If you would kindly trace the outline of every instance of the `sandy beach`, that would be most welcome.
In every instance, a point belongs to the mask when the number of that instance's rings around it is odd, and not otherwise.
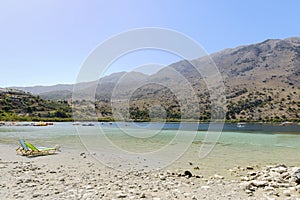
[[[0,186],[0,199],[22,199],[26,198],[43,199],[157,199],[266,199],[300,199],[300,186],[296,184],[296,178],[293,176],[298,167],[287,167],[283,165],[263,167],[255,166],[237,166],[231,169],[226,170],[225,174],[207,174],[190,162],[186,170],[173,168],[150,172],[143,172],[143,170],[122,172],[105,166],[99,162],[84,149],[64,149],[56,155],[42,156],[30,158],[25,157],[15,154],[15,145],[0,145],[0,171],[1,175]],[[181,166],[187,166],[184,162]]]

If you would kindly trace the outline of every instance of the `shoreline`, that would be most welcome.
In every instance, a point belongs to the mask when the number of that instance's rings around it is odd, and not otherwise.
[[[278,125],[282,124],[283,126],[296,125],[300,126],[300,119],[296,119],[273,121],[250,121],[232,120],[216,121],[212,121],[206,120],[202,121],[190,119],[169,119],[163,120],[165,119],[159,120],[161,119],[149,120],[121,120],[110,118],[98,118],[97,120],[93,119],[85,119],[63,118],[30,118],[27,120],[20,120],[16,118],[17,119],[12,119],[8,120],[4,119],[0,119],[0,122],[28,122],[26,123],[33,122],[118,122],[131,123],[135,122],[140,123],[150,123],[148,122],[155,123],[197,123],[201,124],[214,123],[219,124],[217,123],[232,124],[242,123],[253,124],[265,124]]]
[[[217,121],[191,121],[187,120],[177,121],[124,121],[112,120],[108,121],[96,120],[87,120],[89,119],[84,120],[74,121],[73,119],[64,121],[65,120],[59,121],[48,120],[44,119],[46,120],[23,121],[13,120],[1,121],[0,119],[0,127],[3,126],[8,123],[10,124],[15,123],[36,123],[40,122],[63,123],[77,123],[75,122],[84,123],[90,122],[97,123],[103,123],[101,122],[108,123],[116,123],[120,122],[125,123],[165,123],[172,124],[183,123],[190,124],[188,123],[208,124],[237,124],[241,123],[251,125],[264,125],[285,126],[299,126],[300,128],[300,122],[296,121],[297,122],[286,121],[278,122],[274,122],[254,121],[223,121],[225,122]]]
[[[284,199],[288,198],[293,199],[300,197],[300,186],[294,183],[292,177],[283,179],[285,184],[275,180],[275,175],[291,176],[292,170],[297,169],[283,165],[265,166],[239,166],[226,170],[234,178],[229,178],[221,174],[208,175],[203,173],[202,169],[192,171],[191,169],[181,170],[163,169],[159,171],[147,172],[143,172],[143,170],[122,172],[102,165],[83,149],[72,150],[66,149],[56,155],[44,156],[29,158],[16,155],[13,146],[0,144],[0,171],[2,175],[0,182],[0,195],[6,199],[22,199],[26,198],[47,199],[110,199],[114,198],[121,199],[202,199],[252,199],[265,198]],[[265,177],[271,177],[269,181],[260,180]]]
[[[154,169],[152,165],[158,162],[165,161],[166,156],[162,155],[157,156],[144,162],[144,156],[135,157],[127,156],[121,152],[116,154],[103,146],[99,145],[102,138],[88,137],[83,142],[78,135],[70,134],[74,127],[71,123],[47,128],[7,128],[14,131],[13,136],[8,132],[6,137],[0,138],[0,172],[2,176],[0,182],[0,197],[7,199],[22,199],[26,198],[45,199],[187,199],[288,199],[295,199],[300,198],[300,187],[293,182],[292,173],[300,167],[298,159],[298,138],[264,134],[247,134],[239,136],[235,134],[224,135],[205,159],[199,159],[198,154],[202,144],[203,133],[199,134],[197,138],[182,155],[168,166],[157,171],[147,172],[148,167]],[[15,150],[18,146],[18,136],[24,136],[35,145],[53,146],[59,144],[62,150],[55,155],[44,156],[29,158],[16,155]],[[147,152],[160,147],[168,137],[157,140],[146,139],[138,140],[127,139],[117,134],[110,140],[125,150],[136,152]],[[97,129],[82,126],[82,130],[88,133]],[[113,167],[107,167],[99,161],[105,158],[104,162]],[[274,170],[278,170],[283,173],[276,174]],[[288,148],[290,143],[294,148]],[[108,122],[105,127],[110,127]],[[67,129],[60,129],[67,126]],[[26,130],[23,134],[21,130]],[[166,133],[173,132],[167,130]]]

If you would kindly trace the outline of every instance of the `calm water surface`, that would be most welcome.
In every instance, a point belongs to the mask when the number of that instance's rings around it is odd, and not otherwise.
[[[21,126],[0,126],[0,144],[7,144],[18,145],[18,139],[23,138],[39,145],[50,145],[59,144],[64,148],[74,149],[83,147],[80,137],[85,144],[95,150],[105,151],[103,144],[100,148],[99,141],[103,141],[103,137],[107,137],[113,144],[127,151],[141,153],[155,151],[167,145],[173,145],[182,141],[171,141],[178,133],[188,136],[195,133],[195,136],[189,148],[177,163],[178,165],[183,166],[192,160],[196,164],[207,170],[217,170],[218,166],[227,167],[231,167],[234,165],[262,165],[278,163],[284,163],[290,165],[300,165],[299,152],[300,154],[300,126],[280,126],[268,125],[248,124],[243,128],[237,128],[236,124],[225,124],[223,131],[215,147],[206,159],[199,159],[198,155],[209,124],[201,124],[185,123],[180,125],[179,123],[168,123],[164,124],[160,123],[98,123],[91,127],[73,126],[72,123],[56,123],[52,126],[43,127]],[[181,125],[180,132],[176,131]],[[99,133],[104,133],[105,135]]]

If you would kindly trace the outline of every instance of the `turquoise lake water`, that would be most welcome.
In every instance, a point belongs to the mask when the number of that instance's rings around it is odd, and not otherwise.
[[[217,170],[220,165],[224,168],[229,168],[238,165],[264,165],[280,163],[284,163],[288,165],[300,165],[299,152],[300,154],[300,126],[293,126],[287,127],[255,124],[251,125],[247,124],[245,128],[237,128],[235,124],[225,124],[224,130],[216,142],[212,151],[203,159],[199,159],[199,151],[205,144],[205,137],[208,124],[201,124],[197,129],[195,124],[187,123],[182,125],[180,131],[178,128],[180,124],[176,123],[166,123],[168,124],[156,123],[151,124],[145,123],[95,123],[95,126],[73,126],[72,123],[54,123],[53,126],[40,127],[26,126],[0,126],[0,144],[5,144],[18,145],[19,138],[23,138],[35,144],[42,146],[48,146],[59,144],[64,149],[86,149],[98,156],[98,159],[115,164],[112,160],[118,160],[117,157],[131,162],[133,157],[143,158],[149,162],[142,162],[143,166],[155,163],[162,163],[167,166],[170,161],[175,166],[186,167],[188,163],[192,161],[194,165],[198,165],[207,170],[212,169]]]

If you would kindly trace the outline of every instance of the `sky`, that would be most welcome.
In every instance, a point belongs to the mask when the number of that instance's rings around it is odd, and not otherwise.
[[[212,53],[227,48],[231,48],[242,45],[260,42],[270,38],[282,39],[293,36],[300,36],[300,14],[299,10],[300,1],[296,0],[277,1],[271,0],[251,0],[247,1],[233,0],[194,0],[181,1],[177,0],[91,0],[87,1],[83,0],[1,0],[0,8],[0,87],[66,84],[74,83],[85,60],[94,49],[109,38],[122,32],[143,27],[155,27],[171,29],[179,32],[193,39],[204,48],[207,53]],[[156,63],[160,65],[167,65],[180,60],[178,56],[155,51],[147,51],[143,53],[139,52],[134,55],[126,55],[118,60],[106,73],[130,70],[132,66],[146,65],[150,63]]]

